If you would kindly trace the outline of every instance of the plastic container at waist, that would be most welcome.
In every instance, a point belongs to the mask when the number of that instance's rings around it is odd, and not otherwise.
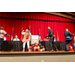
[[[66,39],[69,39],[70,37],[71,36],[67,36]]]

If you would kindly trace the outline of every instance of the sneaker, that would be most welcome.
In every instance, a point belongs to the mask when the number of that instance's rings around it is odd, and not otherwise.
[[[68,51],[70,50],[65,50]]]
[[[58,51],[58,49],[55,50]]]

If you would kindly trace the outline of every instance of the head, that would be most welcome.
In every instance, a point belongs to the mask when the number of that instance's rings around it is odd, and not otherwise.
[[[52,28],[48,27],[48,31],[49,30]]]
[[[26,33],[29,33],[29,31],[30,30],[26,29]]]
[[[18,38],[17,34],[15,37],[16,38]]]
[[[68,29],[65,29],[65,31],[68,31]]]
[[[30,30],[26,29],[26,36],[29,37],[30,33],[29,35],[29,31]]]
[[[54,37],[54,39],[56,39],[55,35],[53,35]]]
[[[47,39],[48,39],[48,36],[44,37]]]
[[[3,30],[3,27],[1,25],[0,29]]]
[[[47,37],[48,36],[44,37],[47,38]]]
[[[48,35],[46,38],[48,39]]]

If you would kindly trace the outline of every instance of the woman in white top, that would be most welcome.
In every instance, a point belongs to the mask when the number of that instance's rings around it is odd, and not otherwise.
[[[4,39],[4,35],[5,36],[8,34],[4,31],[6,30],[3,30],[3,27],[0,27],[0,52],[1,50],[2,44]]]

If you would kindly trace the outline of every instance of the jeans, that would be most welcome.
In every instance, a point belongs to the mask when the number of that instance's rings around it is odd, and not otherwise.
[[[51,49],[52,50],[53,50],[53,46],[52,46],[53,44],[56,50],[57,48],[54,42],[54,37],[50,37],[49,40],[50,45]]]
[[[68,52],[69,48],[69,43],[71,43],[73,47],[74,51],[75,49],[75,48],[72,40],[66,40],[66,48]]]
[[[23,45],[23,50],[25,47],[26,43],[27,43],[28,50],[29,49],[30,41],[28,41],[26,42],[24,42]]]

